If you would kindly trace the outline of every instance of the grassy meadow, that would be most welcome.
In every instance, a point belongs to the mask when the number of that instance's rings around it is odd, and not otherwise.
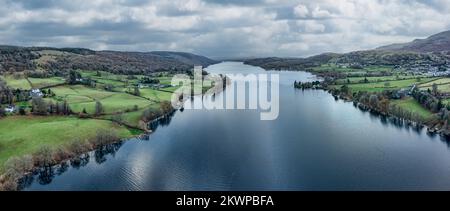
[[[179,87],[151,88],[139,88],[139,96],[131,94],[142,76],[138,75],[132,76],[111,74],[106,72],[88,71],[80,71],[82,77],[91,79],[95,82],[95,86],[77,85],[68,85],[63,77],[39,78],[8,75],[1,76],[8,86],[15,89],[29,90],[33,88],[43,88],[51,90],[54,96],[48,96],[43,100],[48,103],[67,102],[74,114],[70,116],[39,116],[31,115],[30,111],[31,101],[18,102],[14,104],[27,107],[28,114],[24,116],[12,115],[0,119],[0,174],[3,169],[3,164],[11,157],[32,154],[44,146],[55,148],[66,146],[74,140],[87,140],[95,136],[99,129],[113,130],[122,138],[127,138],[137,134],[137,129],[142,115],[146,110],[161,111],[161,102],[170,101],[173,93]],[[97,100],[102,104],[103,111],[101,115],[94,118],[79,118],[77,114],[85,111],[89,114],[94,114]],[[170,85],[171,77],[165,75],[157,78],[162,85]],[[123,126],[113,122],[119,114]],[[51,59],[50,54],[47,59]]]
[[[54,148],[62,147],[68,145],[71,141],[78,140],[86,140],[94,136],[98,129],[114,130],[119,136],[124,138],[134,136],[133,131],[128,130],[127,128],[121,127],[109,121],[92,119],[79,119],[75,117],[66,117],[54,116],[48,117],[26,116],[10,116],[0,120],[0,172],[2,171],[4,162],[9,158],[13,156],[21,156],[35,152],[43,146]]]

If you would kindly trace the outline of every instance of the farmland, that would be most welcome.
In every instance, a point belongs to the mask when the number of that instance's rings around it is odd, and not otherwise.
[[[412,98],[404,98],[406,99],[398,100],[393,100],[392,103],[406,110],[411,111],[418,114],[423,118],[425,119],[429,119],[432,118],[432,112],[426,109],[422,106],[415,100]]]
[[[426,83],[434,80],[436,79],[430,78],[424,78],[420,80],[420,81],[416,79],[398,80],[391,80],[378,82],[368,83],[363,83],[351,84],[347,86],[351,89],[351,90],[356,92],[359,91],[376,92],[380,92],[386,90],[391,90],[405,88],[412,86],[413,84]]]
[[[85,140],[93,137],[98,129],[107,129],[116,132],[122,137],[129,137],[133,136],[132,131],[114,124],[109,121],[101,120],[87,119],[85,120],[74,117],[51,117],[11,116],[0,120],[0,172],[2,171],[4,162],[9,158],[13,156],[21,156],[35,152],[43,146],[47,146],[55,149],[61,147],[68,145],[72,141],[76,140],[75,137],[80,140]]]
[[[421,122],[437,122],[439,115],[433,115],[441,112],[441,109],[449,106],[448,94],[450,94],[450,78],[442,77],[433,77],[423,74],[407,72],[399,69],[395,70],[393,67],[373,66],[368,66],[357,68],[344,67],[332,64],[326,64],[313,68],[311,71],[325,77],[328,75],[338,76],[338,79],[332,79],[327,88],[335,94],[344,95],[348,99],[358,102],[363,102],[367,106],[383,113],[388,113],[401,118],[410,119]]]
[[[0,78],[5,81],[7,86],[11,88],[24,90],[39,89],[48,94],[44,96],[44,102],[48,104],[68,104],[72,115],[34,115],[32,107],[32,100],[15,102],[15,106],[21,106],[26,109],[24,114],[12,113],[5,117],[0,119],[0,174],[2,171],[4,162],[10,158],[34,153],[45,145],[54,148],[66,146],[77,136],[77,140],[88,140],[93,138],[98,130],[104,129],[113,130],[121,138],[127,138],[136,134],[137,128],[143,127],[139,124],[145,111],[151,111],[158,115],[162,110],[161,104],[166,101],[170,101],[174,91],[180,87],[170,87],[171,79],[170,75],[164,74],[160,76],[149,76],[158,80],[158,83],[165,87],[144,86],[138,89],[138,93],[135,93],[141,78],[146,76],[138,75],[132,76],[111,74],[111,73],[92,71],[79,71],[82,78],[78,79],[79,83],[71,84],[64,77],[34,78],[21,76],[5,75]],[[84,85],[83,81],[92,81]],[[99,112],[98,105],[102,106]]]

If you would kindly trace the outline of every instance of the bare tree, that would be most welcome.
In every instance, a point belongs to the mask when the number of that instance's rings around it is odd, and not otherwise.
[[[34,97],[32,100],[32,105],[33,113],[39,115],[47,115],[48,109],[47,103],[44,101],[42,97]]]
[[[96,102],[95,109],[95,115],[98,116],[102,114],[104,110],[103,107],[102,103],[101,102],[97,100]]]

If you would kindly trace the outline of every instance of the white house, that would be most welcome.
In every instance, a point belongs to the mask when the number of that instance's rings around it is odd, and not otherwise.
[[[30,93],[31,96],[34,97],[42,97],[43,95],[43,94],[40,89],[32,89]]]
[[[6,111],[4,112],[11,113],[15,111],[15,107],[13,106],[7,106],[4,110]]]

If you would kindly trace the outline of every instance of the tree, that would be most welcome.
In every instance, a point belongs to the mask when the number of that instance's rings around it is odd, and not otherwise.
[[[112,84],[105,84],[104,89],[107,91],[113,91],[114,87]]]
[[[51,166],[54,162],[53,156],[53,152],[51,148],[47,146],[42,146],[37,152],[33,154],[33,160],[35,165],[38,166],[43,167],[47,167]]]
[[[158,116],[158,115],[153,109],[149,108],[150,109],[146,109],[142,114],[141,119],[143,122],[150,122],[152,120],[157,118]]]
[[[48,94],[48,96],[53,97],[55,96],[55,93],[49,88],[47,92]]]
[[[380,112],[385,113],[385,114],[388,113],[389,105],[389,100],[385,98],[382,98],[384,99],[380,100],[378,104],[379,104],[378,106],[380,110]]]
[[[340,89],[340,93],[346,95],[348,95],[350,93],[350,89],[347,85],[343,85]]]
[[[32,110],[33,114],[40,115],[47,115],[47,111],[48,107],[46,102],[41,98],[43,97],[34,97],[32,100]]]
[[[378,108],[378,102],[379,104],[378,96],[376,95],[371,95],[369,99],[369,106],[370,104],[371,108],[376,109]]]
[[[435,95],[439,94],[438,93],[438,85],[435,83],[433,83],[432,86],[432,93]]]
[[[81,74],[78,72],[74,70],[70,70],[68,79],[68,83],[71,84],[76,84],[81,77]]]
[[[6,113],[3,107],[3,106],[0,105],[0,117],[2,117],[6,115]]]
[[[58,109],[57,109],[59,114],[66,115],[70,115],[72,111],[71,110],[69,106],[69,105],[65,99],[62,104],[57,105]]]
[[[173,108],[171,104],[171,102],[167,101],[162,101],[160,104],[162,112],[165,113],[167,113],[173,110]]]
[[[95,109],[95,115],[98,116],[102,114],[104,110],[101,102],[97,100],[96,102]]]
[[[138,86],[135,86],[134,89],[133,95],[138,96],[140,96],[140,91]]]
[[[99,146],[103,146],[107,144],[109,144],[113,142],[119,141],[120,139],[116,132],[113,130],[102,129],[98,129],[96,132],[96,136],[92,144],[97,147]]]
[[[26,115],[26,113],[25,108],[21,106],[19,109],[19,114],[22,115]]]
[[[112,120],[112,121],[118,124],[122,124],[123,122],[123,117],[122,113],[120,113],[113,115]]]
[[[13,179],[17,179],[23,176],[23,174],[31,170],[34,166],[32,157],[29,155],[24,155],[26,156],[18,157],[12,157],[7,160],[4,165],[6,171],[6,175],[11,178]]]
[[[52,102],[51,101],[48,105],[48,112],[51,114],[56,113],[56,105]]]

